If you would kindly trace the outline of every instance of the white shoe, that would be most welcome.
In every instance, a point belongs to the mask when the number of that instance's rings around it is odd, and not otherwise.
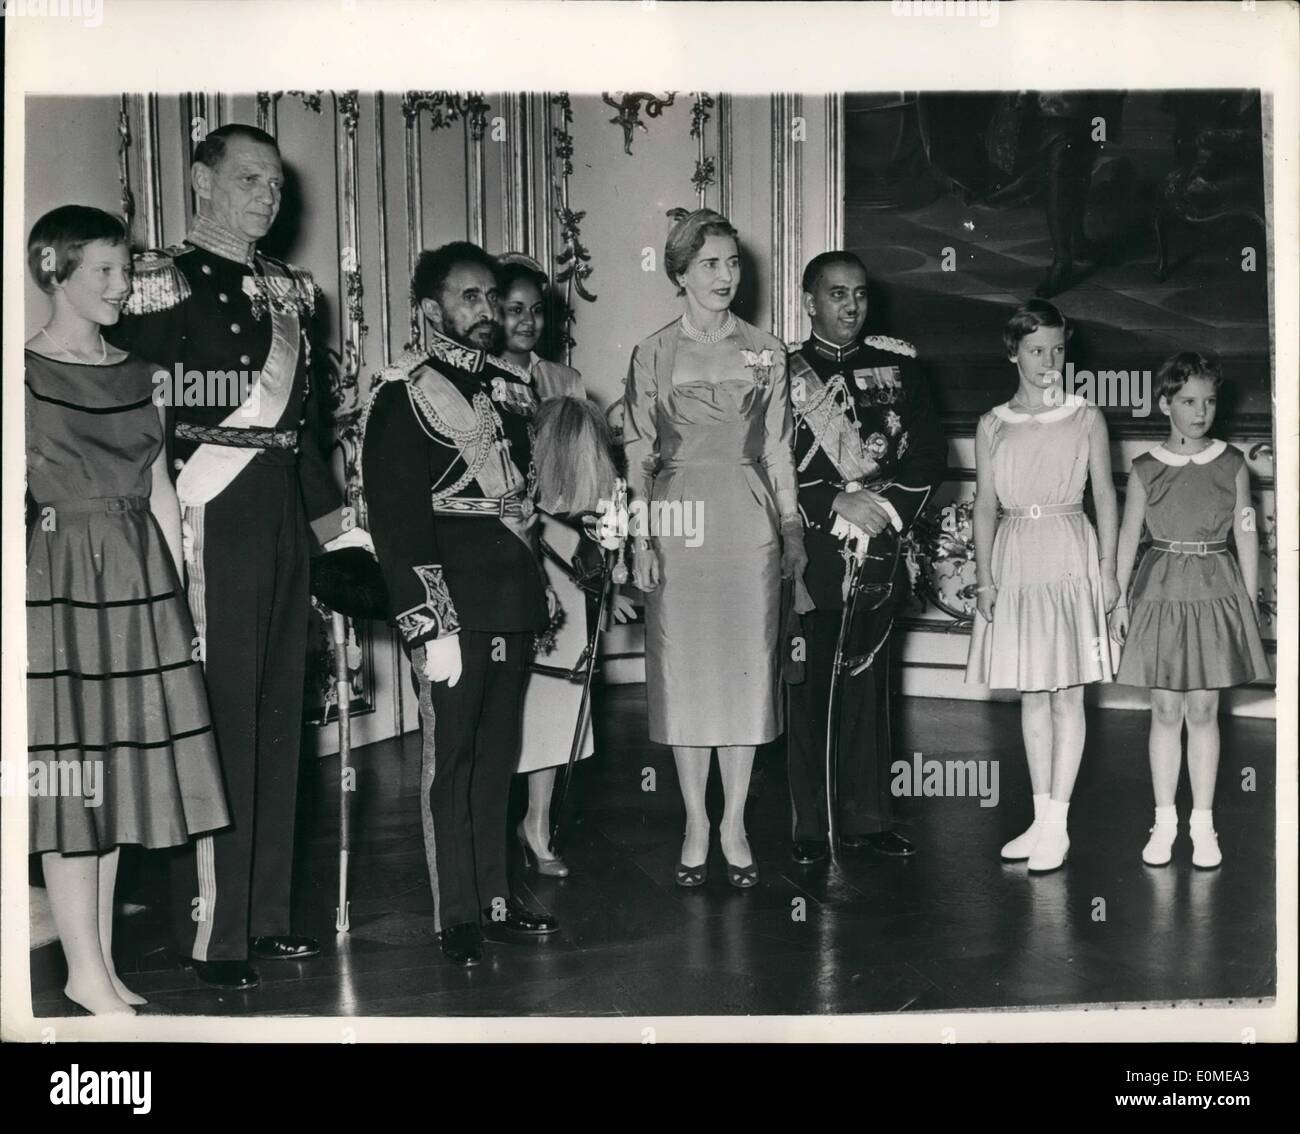
[[[1028,868],[1030,872],[1045,873],[1061,868],[1067,857],[1070,843],[1065,822],[1057,822],[1045,822],[1042,827],[1042,832],[1028,860]]]
[[[1043,821],[1046,816],[1050,798],[1049,792],[1033,795],[1034,820],[1029,829],[1003,846],[1000,852],[1001,858],[1006,861],[1021,861],[1029,858],[1041,834]]]
[[[1026,831],[1010,841],[1001,848],[1000,855],[1004,861],[1022,861],[1030,857],[1042,831],[1042,824],[1037,818]]]
[[[1216,834],[1210,821],[1198,822],[1194,820],[1188,825],[1193,845],[1192,863],[1195,867],[1203,869],[1212,869],[1221,865],[1222,857]]]
[[[1150,830],[1150,838],[1142,852],[1142,861],[1151,866],[1161,866],[1168,865],[1172,858],[1172,849],[1177,833],[1177,823],[1158,820]]]

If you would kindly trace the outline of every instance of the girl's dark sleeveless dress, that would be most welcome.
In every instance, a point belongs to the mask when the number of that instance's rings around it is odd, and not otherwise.
[[[25,354],[27,478],[30,496],[27,539],[28,759],[31,852],[104,852],[124,843],[160,847],[182,844],[193,834],[226,826],[230,822],[192,622],[164,535],[150,511],[151,467],[164,446],[162,428],[152,397],[151,366],[133,357],[105,367],[57,362],[29,350]]]

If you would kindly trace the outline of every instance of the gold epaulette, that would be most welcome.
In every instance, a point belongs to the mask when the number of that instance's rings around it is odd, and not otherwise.
[[[865,337],[864,342],[869,346],[914,358],[918,355],[915,346],[903,340],[890,336],[874,335]]]
[[[174,258],[184,250],[178,246],[159,251],[153,250],[135,255],[132,289],[122,313],[129,315],[141,315],[157,313],[176,307],[191,296],[189,284],[176,265]]]
[[[384,383],[396,380],[407,380],[416,369],[427,360],[427,353],[419,350],[407,350],[397,357],[392,363],[375,373],[372,379],[371,389],[374,390]]]
[[[428,358],[424,352],[413,350],[407,350],[397,357],[393,362],[374,373],[362,415],[360,425],[361,432],[364,437],[369,417],[382,388],[390,382],[408,380],[416,369]]]

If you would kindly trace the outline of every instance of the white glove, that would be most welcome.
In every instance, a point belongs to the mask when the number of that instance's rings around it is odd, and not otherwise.
[[[375,551],[372,538],[367,531],[359,527],[353,527],[343,532],[323,545],[323,551],[330,552],[351,547],[362,547],[373,555]]]
[[[458,633],[425,642],[423,672],[425,679],[431,683],[447,682],[449,688],[454,688],[460,680],[462,673],[462,660]]]

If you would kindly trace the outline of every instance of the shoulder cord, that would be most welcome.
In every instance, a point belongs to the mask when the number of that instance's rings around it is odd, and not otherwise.
[[[486,464],[492,451],[498,447],[500,426],[488,395],[482,391],[475,393],[473,400],[476,417],[475,427],[464,430],[455,429],[439,414],[429,400],[418,387],[408,382],[408,392],[419,413],[423,415],[434,430],[443,435],[432,439],[440,441],[449,437],[459,450],[466,465],[464,472],[450,486],[434,488],[431,500],[436,503],[455,494],[476,477]],[[473,446],[473,458],[468,458],[463,455]]]
[[[825,386],[822,395],[800,412],[795,413],[795,426],[806,422],[806,415],[819,406],[828,399],[833,399],[840,403],[840,395],[847,394],[847,387],[843,375],[837,374]],[[822,440],[831,427],[829,418],[821,432],[813,435],[813,443],[798,467],[797,472],[804,472],[819,449],[823,447]],[[851,399],[847,407],[841,402],[842,408],[851,408]],[[856,414],[852,415],[856,424]]]

